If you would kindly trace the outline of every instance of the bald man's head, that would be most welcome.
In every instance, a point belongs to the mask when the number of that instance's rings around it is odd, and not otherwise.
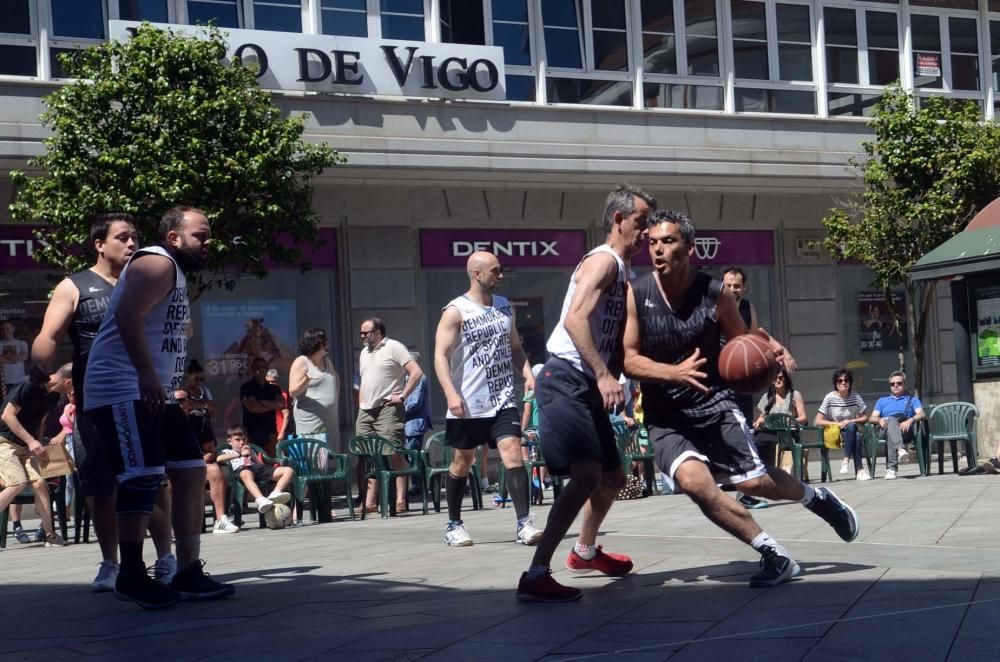
[[[497,286],[502,278],[502,268],[498,259],[494,254],[484,251],[478,251],[469,256],[467,263],[467,270],[470,280],[470,285],[474,287],[478,284],[485,292],[492,292]]]

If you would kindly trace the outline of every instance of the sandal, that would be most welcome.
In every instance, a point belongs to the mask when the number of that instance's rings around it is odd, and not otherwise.
[[[365,513],[376,513],[380,510],[379,509],[378,505],[371,505],[365,504],[363,508]]]
[[[408,502],[397,502],[395,509],[397,513],[408,512]]]

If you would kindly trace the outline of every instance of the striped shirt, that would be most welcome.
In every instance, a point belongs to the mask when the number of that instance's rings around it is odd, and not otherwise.
[[[818,410],[826,419],[837,422],[856,418],[866,411],[867,407],[861,396],[853,392],[846,398],[842,398],[836,391],[831,391],[824,398]]]

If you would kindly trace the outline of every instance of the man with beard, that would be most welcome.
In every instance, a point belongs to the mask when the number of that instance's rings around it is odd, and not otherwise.
[[[232,595],[234,587],[211,580],[203,571],[204,562],[199,560],[206,468],[201,449],[173,392],[184,384],[190,309],[187,294],[187,274],[205,265],[212,231],[204,212],[191,207],[174,207],[165,212],[158,226],[162,244],[136,251],[122,272],[92,347],[85,377],[86,408],[107,448],[118,481],[117,508],[121,564],[114,595],[147,608],[166,608],[181,599],[212,599]],[[143,540],[162,475],[166,469],[172,484],[172,514],[179,570],[168,586],[149,577],[143,559]]]

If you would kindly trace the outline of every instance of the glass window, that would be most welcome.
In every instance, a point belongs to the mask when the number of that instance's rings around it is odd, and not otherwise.
[[[684,14],[686,38],[687,74],[692,75],[718,76],[720,72],[718,42],[718,27],[715,3],[702,0],[684,0]]]
[[[0,44],[0,75],[29,76],[38,76],[36,46],[27,46]]]
[[[169,23],[168,0],[119,0],[119,17],[123,20],[132,20],[136,21],[147,20],[152,22]]]
[[[641,14],[644,71],[652,73],[677,74],[675,27],[675,22],[673,12],[673,3],[669,0],[642,0],[640,8]]]
[[[533,76],[510,75],[506,75],[506,94],[507,100],[514,101],[525,101],[532,102],[536,100],[535,87],[535,80]]]
[[[736,112],[765,112],[799,114],[816,114],[815,92],[807,91],[742,88],[735,89]]]
[[[501,2],[494,2],[492,8],[493,45],[503,47],[505,64],[512,65],[531,65],[531,60],[527,0],[508,0]]]
[[[543,26],[547,62],[550,67],[583,69],[583,52],[580,28],[582,15],[580,4],[573,0],[542,0]]]
[[[368,37],[367,18],[365,0],[321,0],[321,30],[323,34],[345,36]]]
[[[989,22],[990,35],[990,44],[991,66],[994,90],[996,90],[1000,84],[1000,21],[994,20]],[[994,95],[994,116],[1000,109],[1000,95]]]
[[[50,47],[49,51],[51,78],[67,78],[69,77],[58,56],[64,53],[75,53],[79,49]]]
[[[830,116],[846,116],[869,117],[874,114],[875,107],[881,95],[829,92],[828,97],[828,111]]]
[[[384,38],[421,41],[425,39],[424,27],[423,0],[380,0],[382,34]]]
[[[452,43],[475,44],[486,44],[485,37],[483,7],[481,2],[463,2],[459,0],[441,0],[440,5],[441,38],[443,42]]]
[[[594,66],[596,70],[613,71],[628,71],[628,57],[627,34],[625,23],[625,11],[624,0],[591,0],[591,7],[593,32]]]
[[[53,36],[105,40],[105,21],[103,9],[103,2],[99,0],[51,0]]]
[[[546,78],[547,98],[550,103],[590,104],[628,107],[632,105],[632,86],[630,82],[624,81],[611,81],[565,78],[555,78],[550,76]]]
[[[724,89],[719,86],[703,86],[683,84],[663,84],[646,82],[643,86],[644,106],[648,108],[663,108],[713,110],[722,110],[724,101]]]
[[[869,83],[873,85],[887,85],[891,84],[899,79],[899,40],[896,13],[886,12],[866,11],[865,15],[866,23],[866,36],[868,45],[869,75]]]
[[[769,79],[769,71],[765,7],[763,3],[746,0],[731,0],[732,14],[733,48],[735,77],[745,79]]]
[[[952,78],[951,87],[956,90],[980,90],[980,84],[978,45],[977,19],[967,18],[948,17],[949,27],[951,67]]]
[[[914,86],[918,88],[939,88],[943,87],[942,68],[942,54],[939,16],[929,15],[912,14],[911,19],[911,28],[913,44]]]
[[[940,0],[910,0],[910,4],[916,6],[939,7],[945,7],[955,9],[959,9],[978,10],[978,0],[947,0],[945,3]]]
[[[10,0],[6,5],[4,9],[6,14],[0,22],[0,33],[15,34],[22,34],[27,35],[32,34],[30,19],[29,0]]]
[[[827,74],[827,80],[831,83],[842,83],[855,84],[859,83],[858,60],[858,42],[855,10],[839,8],[827,7],[824,11],[824,26],[826,46]]]
[[[302,32],[301,13],[301,0],[254,0],[253,6],[254,16],[254,28],[260,30],[269,30],[289,32]]]
[[[219,27],[240,28],[240,18],[237,0],[188,0],[188,20],[190,24],[206,24],[212,20]]]
[[[778,49],[779,79],[789,81],[812,81],[811,38],[810,15],[809,7],[804,5],[780,4],[776,4],[776,18]]]

